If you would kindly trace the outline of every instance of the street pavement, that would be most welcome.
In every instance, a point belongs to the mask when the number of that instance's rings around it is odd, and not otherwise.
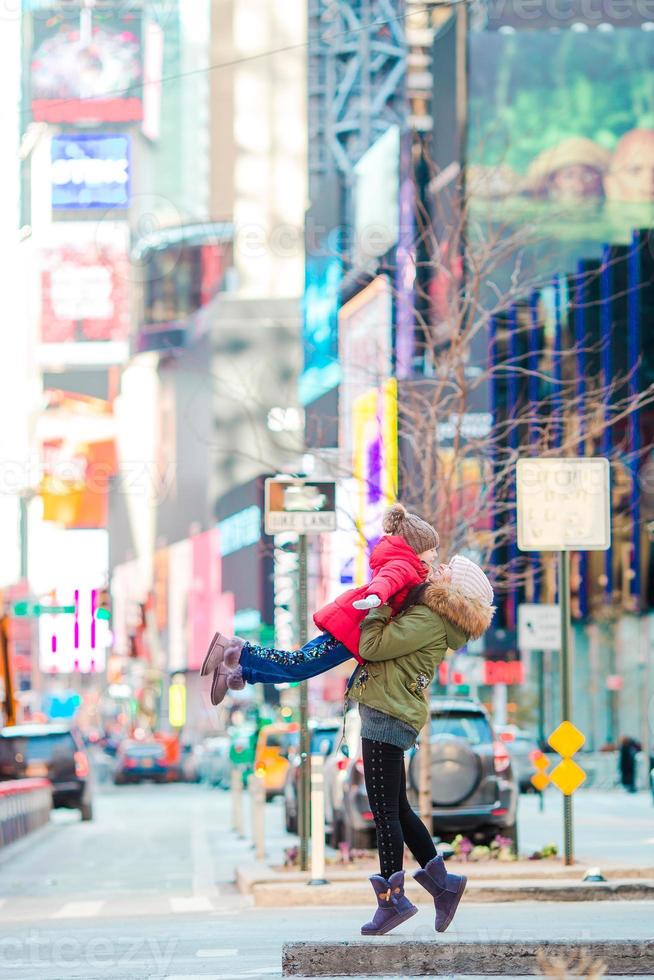
[[[654,807],[651,794],[645,791],[630,795],[619,788],[611,791],[579,790],[573,797],[575,836],[575,856],[579,859],[609,865],[621,864],[654,866]],[[561,854],[563,850],[563,798],[558,790],[550,789],[544,795],[542,812],[537,794],[526,794],[521,796],[519,808],[520,853],[528,854],[551,842],[556,843]]]
[[[0,975],[16,980],[193,980],[209,977],[224,979],[280,976],[281,943],[292,940],[359,938],[359,926],[366,913],[361,909],[258,909],[232,885],[236,864],[254,860],[249,841],[236,839],[230,830],[230,801],[227,793],[197,785],[102,787],[95,798],[96,820],[81,824],[76,813],[56,812],[49,828],[0,855]],[[446,939],[568,938],[591,946],[593,938],[640,938],[653,935],[654,903],[613,902],[594,904],[527,903],[489,906],[464,903]],[[586,835],[592,847],[620,861],[649,849],[648,864],[653,863],[654,812],[648,799],[589,793],[578,797],[580,850]],[[542,826],[535,828],[537,800],[524,800],[523,841],[533,848],[555,835],[560,799],[547,800]],[[280,803],[267,806],[268,851],[274,861],[293,840],[282,833]],[[438,942],[428,910],[403,927],[404,934]]]

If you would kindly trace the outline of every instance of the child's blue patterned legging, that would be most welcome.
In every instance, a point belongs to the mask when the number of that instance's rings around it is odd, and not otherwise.
[[[244,680],[248,683],[287,683],[301,681],[318,675],[353,657],[350,651],[330,634],[326,633],[313,639],[300,649],[293,651],[286,651],[254,645],[246,642],[241,652],[240,663]]]

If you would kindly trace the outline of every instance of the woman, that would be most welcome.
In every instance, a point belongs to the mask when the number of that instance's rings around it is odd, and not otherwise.
[[[458,649],[469,639],[479,637],[489,626],[493,613],[493,591],[482,569],[462,556],[455,556],[448,565],[440,565],[431,582],[418,586],[407,601],[413,603],[391,621],[391,609],[386,604],[370,611],[362,626],[360,654],[366,662],[355,669],[347,695],[359,703],[362,726],[362,749],[365,783],[377,829],[380,874],[370,877],[379,904],[373,918],[361,928],[362,935],[385,934],[418,912],[405,895],[403,861],[405,843],[422,868],[413,876],[434,897],[437,931],[444,932],[452,920],[466,885],[466,878],[447,873],[441,856],[437,856],[432,837],[407,800],[404,752],[413,746],[430,713],[426,697],[436,669],[448,651]]]
[[[347,590],[314,614],[314,622],[322,633],[298,650],[290,651],[253,645],[238,637],[228,637],[218,631],[213,638],[201,669],[202,677],[212,673],[211,700],[214,705],[221,703],[228,690],[242,690],[246,683],[275,683],[301,681],[318,675],[354,657],[361,662],[358,651],[361,625],[368,610],[387,602],[395,612],[402,607],[410,591],[414,586],[425,582],[438,556],[439,537],[435,529],[415,514],[410,514],[402,504],[396,503],[385,513],[382,524],[384,533],[370,555],[371,581],[365,586]]]

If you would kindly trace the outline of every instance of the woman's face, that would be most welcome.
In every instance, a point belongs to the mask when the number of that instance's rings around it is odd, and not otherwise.
[[[452,574],[452,570],[449,564],[442,563],[432,570],[430,576],[430,581],[441,584],[448,584],[451,580]]]

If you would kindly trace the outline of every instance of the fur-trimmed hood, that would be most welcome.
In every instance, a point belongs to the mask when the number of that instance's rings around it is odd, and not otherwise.
[[[492,620],[495,608],[482,600],[469,598],[459,591],[446,584],[428,583],[419,601],[463,633],[469,639],[477,639],[487,630]]]

